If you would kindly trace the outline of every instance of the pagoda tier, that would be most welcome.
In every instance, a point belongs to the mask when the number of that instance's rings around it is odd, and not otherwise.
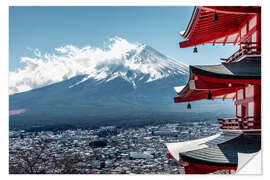
[[[226,44],[230,43],[235,44],[242,42],[249,36],[254,33],[258,33],[260,30],[260,23],[255,22],[260,20],[260,16],[261,8],[256,6],[252,7],[224,6],[203,6],[203,7],[195,7],[192,16],[188,26],[186,30],[179,33],[184,37],[185,41],[179,43],[181,48],[188,47],[207,43],[218,44],[216,43]]]
[[[187,102],[205,99],[209,98],[209,94],[211,94],[211,99],[221,98],[224,99],[235,99],[237,90],[244,88],[247,84],[254,85],[261,85],[261,62],[260,57],[256,57],[250,58],[250,57],[238,62],[227,64],[214,65],[196,66],[190,66],[190,77],[189,81],[186,86],[176,87],[175,90],[179,96],[174,98],[175,103],[183,102]]]
[[[239,158],[239,154],[253,154],[257,152],[261,149],[261,135],[246,135],[244,134],[238,135],[226,133],[224,134],[215,135],[210,137],[197,140],[190,141],[177,143],[167,143],[166,145],[171,155],[180,161],[185,162],[181,164],[187,174],[201,174],[212,173],[219,170],[233,170],[235,171],[242,167],[238,167]]]

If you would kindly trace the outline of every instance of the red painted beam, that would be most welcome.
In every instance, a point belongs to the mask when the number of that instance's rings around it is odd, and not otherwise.
[[[174,102],[176,103],[187,102],[196,101],[200,100],[207,99],[209,91],[210,90],[189,90],[182,95],[180,95],[174,98]],[[223,88],[225,89],[211,90],[212,96],[214,99],[217,96],[219,96],[232,93],[237,91],[240,88]]]
[[[217,22],[212,22],[212,20],[207,21],[203,22],[200,21],[198,25],[195,28],[194,26],[194,31],[198,31],[207,30],[214,30],[212,29],[223,27],[223,29],[225,29],[233,27],[239,27],[245,19],[249,18],[248,17],[244,17],[242,18],[235,18],[221,19]]]
[[[227,88],[244,87],[244,85],[243,84],[231,83],[227,83],[225,82],[219,83],[220,81],[215,83],[213,82],[209,82],[202,80],[190,80],[189,83],[191,89],[202,90],[214,90]]]
[[[213,47],[215,44],[216,40],[213,41]]]
[[[210,35],[210,34],[214,34],[218,33],[223,32],[225,28],[228,29],[232,28],[230,27],[228,27],[224,26],[226,27],[221,27],[213,29],[210,28],[210,29],[202,31],[200,31],[196,32],[198,31],[193,32],[197,35],[193,38],[190,39],[198,39],[203,38]],[[224,34],[224,35],[218,38],[218,39],[227,35],[231,35],[229,34]],[[230,34],[232,34],[236,33],[234,32],[232,33]],[[233,27],[236,28],[238,27]]]
[[[209,23],[217,24],[223,21],[226,22],[234,22],[231,20],[238,20],[242,21],[240,20],[245,19],[251,15],[221,15],[217,16],[219,17],[219,20],[217,22],[213,22],[213,20],[214,12],[213,14],[208,16],[208,18],[201,19],[199,22],[201,23],[199,24],[208,24],[206,23],[210,24]]]
[[[249,31],[243,36],[245,37],[241,37],[241,41],[244,40],[249,39],[247,38],[251,37],[251,35],[260,27],[257,25],[255,26]]]
[[[235,46],[236,44],[237,43],[239,38],[240,38],[240,31],[239,31],[237,36],[234,42],[233,43]]]
[[[242,22],[244,20],[248,18],[248,16],[234,17],[229,16],[227,17],[219,18],[219,21],[215,22],[212,21],[212,18],[211,18],[204,20],[200,20],[198,24],[197,24],[195,28],[194,26],[195,29],[203,27],[212,27],[224,25],[234,25],[239,26]]]
[[[187,174],[207,174],[212,173],[218,170],[218,168],[210,168],[210,167],[205,165],[201,165],[194,163],[188,162],[184,162],[188,165],[184,166],[183,167],[186,175]]]
[[[210,82],[215,83],[220,82],[228,84],[228,83],[237,84],[241,84],[246,85],[250,84],[255,85],[261,85],[261,79],[224,79],[212,77],[200,75],[196,74],[197,78],[201,80],[207,81],[207,83],[212,83]]]
[[[212,12],[222,13],[227,14],[254,14],[259,13],[261,12],[261,8],[258,6],[204,6],[200,9]]]
[[[234,101],[236,98],[236,93],[232,100]]]
[[[218,24],[214,26],[211,26],[210,24],[203,26],[202,26],[195,28],[193,32],[197,32],[196,34],[197,36],[198,32],[201,33],[206,33],[204,32],[208,33],[210,31],[215,31],[219,29],[222,29],[223,27],[223,30],[229,29],[234,27],[238,27],[240,25],[236,24],[232,24],[229,23],[225,24]]]
[[[215,42],[215,44],[223,44],[225,42]],[[233,42],[228,42],[227,40],[226,44],[233,44]],[[205,43],[214,43],[211,41],[207,42]],[[225,58],[221,58],[219,59],[223,59]]]
[[[227,43],[228,37],[230,35],[227,35],[224,40],[223,45],[225,45]]]
[[[226,98],[228,94],[225,94],[222,99],[224,101]]]
[[[179,43],[180,48],[184,48],[193,46],[201,44],[218,39],[227,35],[233,34],[234,33],[238,31],[238,28],[232,28],[228,30],[223,32],[218,32],[214,34],[209,34],[207,35],[203,38],[194,40],[190,40],[184,41]]]

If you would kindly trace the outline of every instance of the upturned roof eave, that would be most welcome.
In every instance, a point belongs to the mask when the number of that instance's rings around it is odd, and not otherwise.
[[[200,7],[201,6],[195,6],[193,10],[193,12],[188,25],[186,29],[183,33],[180,33],[181,36],[185,39],[187,39],[188,35],[189,34],[192,27],[198,14]]]

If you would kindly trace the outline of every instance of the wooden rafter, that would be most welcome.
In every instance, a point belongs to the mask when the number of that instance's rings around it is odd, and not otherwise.
[[[229,35],[225,36],[225,38],[223,44],[224,46],[226,44],[228,39]]]
[[[213,41],[213,47],[215,45],[216,39]]]
[[[214,34],[215,35],[209,33],[209,34],[204,36],[203,38],[199,39],[190,40],[181,42],[179,44],[181,48],[188,47],[201,44],[218,39],[226,35],[229,35],[234,33],[238,31],[238,28],[232,28],[228,30],[223,32],[218,32]]]
[[[233,43],[235,46],[236,44],[237,43],[239,38],[240,38],[240,31],[239,31],[237,36],[236,37],[234,42]]]

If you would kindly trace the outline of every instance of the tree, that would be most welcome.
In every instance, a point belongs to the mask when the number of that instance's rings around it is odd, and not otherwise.
[[[45,153],[49,146],[49,144],[46,145],[42,144],[42,145],[26,150],[22,149],[20,150],[16,150],[16,153],[13,153],[17,163],[15,164],[14,162],[9,164],[9,174],[45,174],[51,173],[56,174],[79,174],[82,172],[90,172],[91,170],[84,161],[83,157],[78,153],[67,156],[57,157],[53,154]]]
[[[47,145],[41,145],[41,146],[27,150],[24,150],[16,151],[15,157],[18,161],[18,163],[16,164],[10,164],[9,169],[9,173],[12,174],[42,174],[46,172],[45,168],[47,160],[45,157],[44,151],[47,147]]]

